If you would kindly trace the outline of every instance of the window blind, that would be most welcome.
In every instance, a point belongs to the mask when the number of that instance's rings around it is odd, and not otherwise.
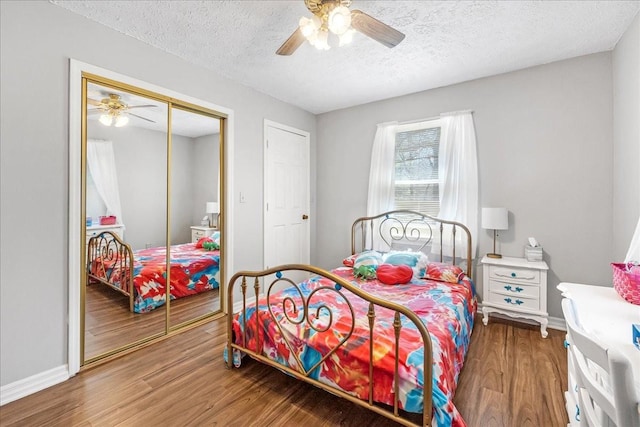
[[[439,201],[438,165],[440,138],[440,127],[425,124],[425,128],[396,132],[395,163],[395,191],[394,204],[396,209],[408,209],[435,216],[439,213]]]

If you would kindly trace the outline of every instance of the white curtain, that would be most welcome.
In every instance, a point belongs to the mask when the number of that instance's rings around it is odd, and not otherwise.
[[[116,171],[115,159],[112,141],[95,140],[89,139],[87,142],[87,166],[97,190],[107,209],[106,214],[116,216],[117,223],[123,224],[118,182]]]
[[[476,142],[473,118],[470,110],[460,112],[441,114],[441,131],[439,155],[439,186],[440,209],[438,218],[457,221],[466,225],[470,230],[472,237],[472,256],[475,257],[478,240],[478,176]],[[466,241],[462,239],[464,233],[458,232],[456,236],[456,256],[464,254],[467,248]],[[448,232],[443,239],[443,254],[446,256],[451,254],[452,237]]]
[[[625,263],[633,262],[640,263],[640,217],[639,219],[626,256],[625,259]]]
[[[394,205],[394,195],[395,189],[394,185],[395,171],[395,138],[396,130],[398,126],[397,122],[378,123],[374,141],[371,159],[367,206],[367,216],[374,216],[393,209]],[[372,248],[379,250],[387,250],[388,248],[379,236],[377,232],[373,232]]]

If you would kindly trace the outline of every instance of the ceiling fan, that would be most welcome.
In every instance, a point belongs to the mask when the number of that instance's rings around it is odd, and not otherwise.
[[[390,48],[394,47],[404,39],[405,35],[397,30],[359,10],[350,10],[351,0],[304,0],[306,7],[314,15],[310,18],[302,17],[299,22],[299,26],[277,51],[277,55],[291,55],[306,39],[319,50],[326,50],[330,48],[327,41],[330,32],[338,36],[341,46],[350,42],[355,30],[377,41]]]
[[[127,124],[129,120],[128,115],[153,123],[155,123],[155,121],[133,113],[128,110],[139,108],[152,108],[158,106],[151,104],[130,106],[124,102],[119,94],[111,93],[107,93],[108,97],[101,100],[100,101],[88,98],[87,103],[96,107],[88,110],[88,113],[102,113],[99,121],[106,126],[110,126],[114,123],[116,127],[121,127]]]

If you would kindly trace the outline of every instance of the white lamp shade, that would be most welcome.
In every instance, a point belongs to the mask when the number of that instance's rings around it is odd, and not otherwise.
[[[482,228],[486,229],[503,230],[508,230],[508,210],[505,208],[482,208]]]
[[[218,213],[219,211],[218,203],[216,202],[207,202],[206,205],[206,213]]]
[[[111,115],[107,114],[102,114],[99,119],[100,123],[101,123],[106,126],[111,126],[112,122],[113,122],[113,118]]]
[[[126,125],[128,123],[129,119],[128,117],[122,115],[118,115],[115,119],[115,127],[122,127]]]

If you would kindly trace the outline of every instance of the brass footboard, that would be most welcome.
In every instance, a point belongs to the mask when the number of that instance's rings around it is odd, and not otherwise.
[[[133,252],[130,246],[124,242],[115,234],[109,231],[105,231],[90,239],[88,244],[86,272],[87,276],[87,284],[94,282],[98,282],[104,284],[121,293],[129,297],[129,308],[132,313],[134,306],[135,290],[133,284]]]
[[[228,307],[234,309],[234,286],[239,280],[242,306],[240,310],[243,336],[234,338],[233,326],[234,316],[230,314],[228,318],[227,331],[228,341],[227,366],[231,368],[234,350],[247,354],[263,363],[273,366],[297,378],[371,410],[404,425],[415,426],[430,426],[432,417],[432,345],[430,336],[424,324],[414,312],[403,306],[371,295],[344,279],[332,273],[310,265],[291,264],[276,267],[263,271],[243,271],[236,274],[231,278],[227,291]],[[369,387],[367,400],[363,400],[337,388],[311,377],[311,374],[339,349],[344,351],[354,330],[356,319],[353,307],[349,299],[355,296],[368,302],[369,347],[368,372]],[[399,411],[399,378],[398,374],[400,341],[402,334],[401,316],[405,316],[413,322],[422,339],[424,346],[423,374],[424,378],[422,424],[417,424]],[[324,332],[332,327],[334,308],[329,306],[327,301],[316,295],[321,292],[335,292],[337,297],[347,305],[351,314],[351,329],[339,342],[337,346],[328,350],[311,368],[305,369],[281,327],[284,322],[303,326],[307,331]],[[376,316],[380,306],[392,311],[395,342],[395,366],[393,376],[393,407],[374,403],[373,395],[376,360],[374,356],[374,348]],[[263,326],[257,317],[255,324],[255,349],[247,344],[247,299],[259,301],[261,286],[260,280],[272,282],[265,287],[268,311],[271,319],[277,327],[283,340],[295,358],[295,363],[291,366],[285,366],[263,355],[259,329]],[[287,297],[281,302],[282,314],[279,319],[273,314],[271,297],[281,286],[294,287],[301,301],[297,306],[292,297]],[[306,277],[317,276],[328,279],[331,286],[322,285],[316,288],[305,297],[298,283],[301,275]],[[329,324],[319,324],[318,320],[322,312]],[[248,280],[253,283],[253,293],[249,289]],[[352,294],[344,293],[345,288]]]

